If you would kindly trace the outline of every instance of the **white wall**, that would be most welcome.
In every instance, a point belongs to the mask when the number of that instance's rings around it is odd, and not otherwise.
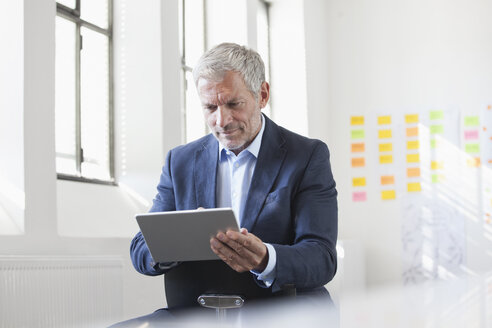
[[[399,201],[383,203],[377,200],[355,205],[350,198],[351,186],[349,118],[351,114],[368,115],[381,112],[400,115],[409,110],[429,109],[435,106],[442,108],[456,106],[463,112],[476,112],[491,99],[492,81],[492,27],[488,18],[492,4],[484,1],[427,1],[407,2],[383,0],[371,1],[346,1],[332,0],[321,3],[313,0],[305,0],[306,49],[309,126],[309,134],[328,141],[332,155],[332,164],[339,191],[339,212],[340,238],[360,241],[366,254],[367,284],[371,286],[387,283],[398,283],[401,278],[401,205]],[[491,248],[490,241],[485,238],[485,229],[468,220],[466,224],[468,245],[467,266],[473,271],[491,269],[484,251]],[[367,172],[376,174],[375,167],[369,167]],[[378,194],[376,188],[369,193]],[[309,67],[318,67],[317,72]]]

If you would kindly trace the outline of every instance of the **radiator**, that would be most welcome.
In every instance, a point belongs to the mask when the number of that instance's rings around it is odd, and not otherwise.
[[[123,306],[122,295],[123,283],[122,279],[123,261],[118,257],[38,257],[0,256],[0,327],[103,327],[122,319]]]

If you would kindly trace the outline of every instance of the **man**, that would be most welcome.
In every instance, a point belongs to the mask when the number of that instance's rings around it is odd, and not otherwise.
[[[179,263],[154,263],[140,231],[131,244],[131,257],[136,270],[147,275],[165,274],[169,309],[196,305],[196,296],[205,291],[244,294],[247,302],[260,298],[270,298],[296,288],[297,298],[306,295],[329,295],[323,286],[332,279],[336,271],[337,205],[335,183],[330,168],[328,148],[323,142],[303,137],[278,126],[261,112],[269,100],[269,84],[265,81],[264,65],[257,52],[235,44],[223,43],[206,52],[200,59],[193,72],[205,119],[212,133],[195,141],[171,150],[168,154],[151,212],[195,209],[199,208],[232,207],[240,222],[241,230],[220,232],[210,240],[210,248],[222,260]],[[185,296],[168,296],[178,290]]]

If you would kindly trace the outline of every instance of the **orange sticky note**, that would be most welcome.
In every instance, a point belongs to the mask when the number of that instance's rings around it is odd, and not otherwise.
[[[362,186],[366,186],[366,178],[364,177],[356,177],[352,179],[353,183],[353,186],[356,187]]]
[[[419,127],[409,127],[411,128],[406,128],[406,135],[407,137],[411,137],[418,136],[419,133],[418,128]]]
[[[394,190],[386,190],[381,192],[381,196],[382,200],[388,200],[395,199],[396,197],[396,191]]]
[[[405,122],[408,124],[414,123],[418,123],[419,119],[419,115],[417,114],[408,114],[410,115],[405,115]]]
[[[481,165],[481,161],[479,157],[473,157],[475,158],[471,158],[467,159],[467,166],[470,167],[479,167]]]
[[[408,150],[412,150],[419,149],[419,140],[414,140],[412,141],[407,141],[407,148]]]
[[[421,173],[420,172],[420,168],[418,167],[413,167],[411,168],[407,168],[407,177],[420,177]]]
[[[351,163],[352,167],[364,167],[365,165],[365,158],[363,157],[356,157],[358,158],[353,158],[351,159]]]
[[[421,191],[421,186],[420,182],[412,182],[407,184],[407,191],[410,192],[417,192]]]
[[[392,145],[392,143],[383,143],[379,144],[379,151],[382,152],[388,152],[393,150]]]
[[[379,160],[380,158],[380,164],[389,164],[393,163],[393,156],[391,155],[380,155]]]
[[[352,116],[351,119],[351,125],[363,125],[364,123],[364,116]]]
[[[394,176],[392,175],[388,175],[390,176],[381,176],[381,185],[385,185],[394,184]]]
[[[419,163],[420,161],[419,155],[418,153],[416,154],[407,154],[406,159],[407,157],[407,163]]]
[[[390,129],[386,129],[384,130],[380,130],[378,131],[378,135],[379,139],[391,138],[392,136],[392,130]]]
[[[351,152],[364,152],[365,150],[365,144],[363,143],[352,143],[351,146]]]
[[[391,124],[391,116],[379,116],[378,119],[378,124],[381,125]]]
[[[431,169],[434,170],[443,169],[443,162],[441,161],[431,161]]]

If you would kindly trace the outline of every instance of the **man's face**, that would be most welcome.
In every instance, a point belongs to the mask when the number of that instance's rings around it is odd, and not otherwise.
[[[227,72],[222,81],[216,82],[200,78],[197,86],[198,92],[202,105],[206,122],[215,136],[223,146],[232,151],[237,155],[251,143],[261,129],[261,110],[267,103],[269,96],[269,87],[268,83],[264,82],[261,88],[258,102],[246,86],[240,74],[236,72]]]

